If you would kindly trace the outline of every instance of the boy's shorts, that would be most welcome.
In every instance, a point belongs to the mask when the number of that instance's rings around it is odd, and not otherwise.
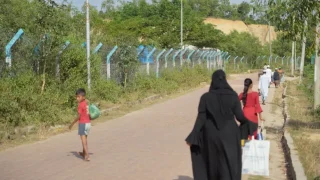
[[[82,124],[79,124],[78,133],[78,135],[83,136],[84,135],[88,135],[90,131],[91,127],[91,123],[86,123]]]

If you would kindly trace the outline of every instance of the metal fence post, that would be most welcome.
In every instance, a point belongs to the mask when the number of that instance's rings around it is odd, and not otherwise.
[[[272,60],[272,56],[273,55],[269,56],[269,65],[270,65]]]
[[[212,69],[213,62],[215,51],[212,51],[210,54],[208,59],[209,69]]]
[[[240,60],[241,63],[243,63],[244,55]]]
[[[207,69],[209,69],[209,59],[211,56],[213,52],[209,52],[207,58],[206,59],[207,65]]]
[[[201,64],[201,60],[202,56],[206,53],[206,51],[202,51],[200,54],[199,58],[198,59],[198,64],[200,65]]]
[[[12,61],[11,50],[12,47],[16,42],[24,33],[23,29],[19,29],[18,31],[9,42],[6,46],[5,48],[6,58],[5,60],[7,64],[8,62],[9,67],[13,66],[12,65]]]
[[[174,54],[173,59],[173,67],[175,67],[175,62],[176,58],[178,55],[182,50],[183,49],[180,49]]]
[[[41,55],[40,54],[40,46],[45,40],[49,38],[49,35],[48,34],[44,34],[38,43],[35,47],[34,50],[34,54],[37,56]],[[40,70],[40,64],[39,60],[37,60],[36,68],[35,72],[36,71],[38,74]],[[56,60],[57,62],[57,58],[56,56]]]
[[[229,64],[229,60],[231,57],[231,55],[229,55],[226,59],[223,65],[223,70],[226,70],[226,66]]]
[[[156,77],[159,78],[159,61],[160,57],[164,54],[166,50],[165,49],[163,50],[157,55],[156,62]]]
[[[95,49],[94,48],[93,54],[95,54],[100,50],[103,45],[101,42],[100,42]]]
[[[118,46],[116,46],[108,53],[106,62],[107,68],[107,79],[109,80],[111,76],[111,70],[110,61],[112,56],[118,48]]]
[[[266,55],[262,57],[262,60],[263,62],[266,57]]]
[[[210,52],[211,51],[206,51],[208,52],[205,52],[201,60],[203,61],[207,58],[205,57],[208,56]]]
[[[284,63],[284,58],[287,56],[283,56],[285,57],[282,57],[282,66]]]
[[[234,69],[236,69],[236,60],[238,57],[237,55],[234,59]]]
[[[260,57],[259,55],[256,59],[257,62]]]
[[[189,53],[188,58],[188,62],[191,62],[192,61],[192,66],[194,69],[194,61],[190,59],[192,58],[191,57],[195,54],[196,54],[201,50],[198,49],[197,51],[193,50],[193,52]],[[190,54],[191,54],[191,55],[190,56]]]
[[[66,41],[61,50],[59,51],[57,56],[56,57],[56,78],[59,78],[60,76],[60,62],[59,60],[60,56],[67,47],[69,46],[70,42],[71,41]]]
[[[165,68],[167,68],[168,62],[168,57],[171,53],[173,50],[173,49],[172,47],[169,51],[169,52],[166,53],[165,58]]]
[[[155,51],[156,49],[157,48],[153,48],[151,52],[147,55],[147,63],[146,70],[148,76],[150,73],[150,60],[149,60]]]
[[[141,56],[139,55],[144,51],[146,47],[144,46],[143,45],[143,49],[140,50],[137,54],[137,56]]]
[[[213,65],[213,67],[215,70],[218,62],[219,52],[218,53],[217,51],[213,53],[212,61]]]
[[[225,63],[225,61],[229,53],[228,52],[224,52],[224,53],[221,60],[220,64],[220,68],[223,68]]]
[[[226,59],[226,62],[228,62],[231,56],[230,54]]]
[[[185,49],[181,51],[180,56],[180,67],[182,67],[183,63],[183,56],[187,51],[189,49]]]
[[[187,61],[191,62],[189,61],[191,61],[191,56],[197,51],[193,50],[188,54]]]

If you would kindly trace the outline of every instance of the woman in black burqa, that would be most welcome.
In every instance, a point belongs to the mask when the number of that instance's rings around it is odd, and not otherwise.
[[[226,79],[226,75],[223,70],[218,70],[213,73],[211,85],[209,91],[201,97],[198,109],[198,115],[193,129],[189,136],[186,139],[187,144],[190,145],[192,161],[194,180],[241,180],[242,160],[241,143],[241,139],[247,139],[248,135],[252,135],[256,125],[250,122],[244,117],[239,99],[237,94],[228,83]],[[240,127],[236,124],[235,117],[241,123]]]

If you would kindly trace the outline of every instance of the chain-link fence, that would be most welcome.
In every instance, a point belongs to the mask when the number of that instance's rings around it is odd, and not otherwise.
[[[179,68],[200,66],[208,70],[212,71],[216,69],[223,69],[230,72],[241,72],[248,69],[262,68],[264,64],[269,64],[274,67],[283,67],[283,69],[287,69],[291,67],[292,57],[287,57],[269,56],[263,55],[256,57],[237,56],[217,49],[196,49],[192,48],[180,49],[160,49],[148,46],[131,47],[129,46],[123,47],[104,45],[100,43],[93,50],[93,58],[98,58],[101,71],[100,74],[103,78],[121,83],[127,80],[134,78],[136,74],[154,75],[160,78],[162,71]],[[42,35],[38,37],[30,37],[24,33],[4,32],[0,30],[0,46],[5,47],[0,55],[2,60],[0,64],[2,72],[5,66],[14,66],[19,71],[26,69],[31,69],[38,74],[50,74],[59,77],[61,73],[70,73],[62,71],[76,66],[74,61],[85,63],[85,44],[78,42],[74,43],[69,41],[61,42],[61,44],[57,44],[57,41],[52,40],[49,35]],[[299,65],[300,57],[293,59],[296,69],[299,69]],[[83,54],[80,56],[79,54],[64,57],[67,54],[73,52]],[[62,64],[68,65],[68,67],[61,68]],[[63,59],[71,62],[67,62],[62,63]],[[83,72],[87,69],[81,69]]]

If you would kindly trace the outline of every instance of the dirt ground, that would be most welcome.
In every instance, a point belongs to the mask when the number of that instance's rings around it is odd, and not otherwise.
[[[268,27],[267,25],[255,24],[246,25],[243,21],[235,20],[236,21],[224,19],[214,18],[209,17],[204,20],[204,23],[209,24],[211,24],[215,26],[215,28],[220,30],[224,33],[226,34],[230,34],[233,30],[240,32],[247,32],[253,35],[259,39],[262,44],[265,44],[269,42],[269,33]],[[277,39],[277,34],[274,27],[272,26],[271,25],[270,33],[270,37],[271,41]]]

